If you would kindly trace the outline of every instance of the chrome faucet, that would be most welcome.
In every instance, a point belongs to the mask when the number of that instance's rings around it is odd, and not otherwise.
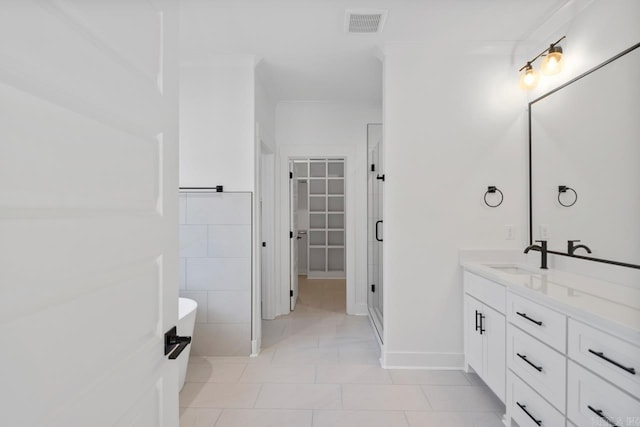
[[[579,242],[581,241],[579,240],[568,240],[568,247],[567,252],[569,255],[573,255],[576,250],[581,248],[586,250],[587,253],[591,254],[592,252],[589,247],[583,244],[578,245],[574,245],[574,243]]]
[[[540,243],[540,245],[530,245],[525,248],[524,253],[528,253],[531,249],[535,250],[539,250],[541,253],[541,264],[540,268],[543,269],[548,269],[547,264],[547,241],[545,240],[537,240],[535,241]]]

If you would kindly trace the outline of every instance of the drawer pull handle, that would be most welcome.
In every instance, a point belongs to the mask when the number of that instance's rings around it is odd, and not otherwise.
[[[479,327],[479,322],[478,317],[480,313],[476,310],[475,311],[475,331],[478,331]]]
[[[607,422],[607,423],[613,427],[618,427],[615,423],[610,420],[604,415],[602,410],[596,409],[594,408],[590,405],[588,405],[588,409],[589,409],[596,414],[601,418]]]
[[[484,329],[484,319],[487,317],[480,313],[479,312],[480,316],[480,331],[479,331],[481,335],[485,332],[486,332],[486,329]]]
[[[636,373],[635,368],[631,367],[631,368],[624,366],[613,360],[605,356],[603,352],[597,352],[591,349],[588,349],[589,352],[604,360],[633,375],[637,374]]]
[[[537,324],[538,326],[542,326],[543,322],[541,321],[537,321],[529,317],[528,317],[526,313],[516,312],[516,314],[528,320],[533,323]]]
[[[520,408],[523,411],[539,426],[543,425],[541,420],[537,420],[532,414],[527,411],[526,406],[521,404],[522,403],[516,402],[517,404]]]
[[[535,364],[528,360],[526,355],[521,355],[520,353],[516,353],[518,357],[519,357],[535,369],[540,372],[542,372],[543,368],[539,366],[536,366]]]

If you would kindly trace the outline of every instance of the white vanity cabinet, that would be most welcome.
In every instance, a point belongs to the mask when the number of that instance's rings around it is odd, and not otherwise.
[[[510,426],[529,427],[640,426],[640,291],[558,271],[506,274],[507,271],[527,271],[522,267],[501,270],[487,265],[466,263],[464,275],[465,368],[473,367],[483,380],[506,403],[505,425]]]
[[[565,353],[566,343],[566,315],[507,291],[507,345],[508,389],[506,406],[507,410],[507,417],[516,420],[520,426],[565,426],[567,358]]]
[[[465,272],[464,278],[465,288],[464,302],[465,326],[465,369],[471,367],[501,400],[505,402],[505,318],[504,314],[505,300],[505,287],[471,273]]]

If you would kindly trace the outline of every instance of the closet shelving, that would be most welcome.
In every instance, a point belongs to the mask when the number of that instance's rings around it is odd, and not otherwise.
[[[296,179],[307,182],[307,204],[309,211],[309,219],[307,259],[308,277],[312,278],[333,277],[344,277],[345,271],[345,196],[344,159],[310,159],[302,161],[296,161]]]

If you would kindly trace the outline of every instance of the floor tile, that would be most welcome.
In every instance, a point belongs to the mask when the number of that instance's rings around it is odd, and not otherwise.
[[[256,401],[261,386],[257,384],[230,384],[208,383],[186,383],[180,394],[180,407],[187,407],[228,408],[252,408]]]
[[[339,364],[363,364],[375,366],[379,366],[380,362],[380,352],[378,348],[373,349],[342,349],[338,350],[339,360]]]
[[[181,408],[179,422],[179,427],[213,427],[218,419],[223,410],[219,409],[197,408]]]
[[[218,363],[205,360],[205,362],[189,364],[186,374],[186,382],[206,382],[229,383],[237,383],[241,376],[247,365],[246,363]]]
[[[411,385],[372,385],[347,384],[342,385],[343,399],[343,409],[362,410],[431,410],[430,405],[419,386]]]
[[[316,383],[367,384],[391,384],[392,382],[389,372],[378,365],[318,365],[316,368]]]
[[[318,348],[318,335],[298,334],[286,334],[281,336],[270,340],[270,346],[274,346],[280,348]]]
[[[342,337],[360,337],[375,338],[371,326],[369,319],[365,316],[351,316],[344,318],[341,322],[336,325],[336,335]]]
[[[373,338],[367,337],[354,337],[330,335],[321,335],[319,338],[318,346],[322,348],[335,348],[347,350],[352,350],[377,349],[379,348],[377,341]]]
[[[331,411],[317,410],[313,412],[313,427],[409,427],[404,412],[400,411]]]
[[[501,416],[495,413],[487,412],[410,412],[406,412],[410,427],[438,427],[453,426],[476,427],[505,427],[501,420]]]
[[[313,383],[315,379],[315,366],[311,365],[288,365],[284,366],[278,365],[251,365],[246,368],[239,381],[240,383]]]
[[[476,375],[459,371],[385,370],[379,366],[379,348],[369,321],[366,317],[344,315],[344,280],[313,280],[301,282],[300,298],[295,312],[271,321],[263,321],[263,349],[257,357],[199,357],[195,355],[190,358],[185,387],[180,395],[180,427],[422,427],[503,427],[500,420],[505,408]]]
[[[400,370],[390,370],[390,375],[394,384],[413,384],[436,385],[470,385],[469,381],[461,371],[445,370],[424,370],[402,369]]]
[[[429,402],[435,411],[471,411],[504,412],[504,406],[500,400],[486,387],[478,386],[421,386]]]
[[[471,385],[475,385],[484,386],[485,384],[476,373],[469,373],[463,372],[463,373]]]
[[[272,361],[273,364],[286,365],[298,365],[321,364],[337,364],[339,360],[338,350],[329,348],[284,348],[276,351]]]
[[[216,427],[312,427],[312,410],[283,410],[251,409],[228,409],[223,412],[215,426]]]
[[[301,409],[341,409],[341,399],[340,386],[333,384],[263,384],[262,389],[255,404],[255,408]]]

